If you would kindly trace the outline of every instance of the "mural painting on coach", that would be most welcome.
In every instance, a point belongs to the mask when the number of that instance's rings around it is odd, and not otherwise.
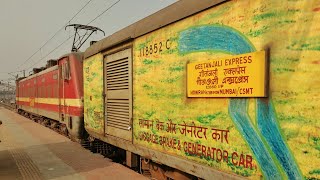
[[[104,108],[103,85],[103,54],[98,54],[91,57],[83,62],[84,86],[84,110],[85,128],[92,131],[102,134],[104,133],[104,114],[103,116]]]
[[[134,143],[201,163],[223,171],[253,178],[263,177],[267,179],[279,179],[286,177],[290,179],[315,178],[320,178],[319,159],[319,115],[315,112],[319,106],[317,90],[320,84],[316,77],[320,70],[318,64],[320,52],[318,48],[320,40],[319,26],[315,22],[320,19],[320,14],[316,9],[320,7],[319,3],[301,0],[293,1],[259,1],[235,1],[227,2],[151,33],[137,39],[134,44],[134,68],[133,85],[134,107]],[[186,92],[187,80],[186,67],[188,63],[222,58],[234,55],[264,50],[269,48],[270,54],[268,65],[270,69],[269,76],[269,93],[267,98],[187,98]],[[248,7],[240,11],[238,7]]]

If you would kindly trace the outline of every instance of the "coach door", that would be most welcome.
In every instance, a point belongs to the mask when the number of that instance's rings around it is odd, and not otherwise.
[[[118,137],[127,140],[132,141],[132,49],[127,49],[122,51],[106,56],[104,60],[105,66],[105,92],[106,96],[105,101],[105,113],[106,121],[105,130],[106,134]]]
[[[66,94],[67,88],[64,86],[66,85],[65,81],[69,80],[71,77],[70,70],[70,66],[69,57],[65,57],[65,61],[62,61],[61,65],[59,67],[59,77],[60,75],[59,82],[59,88],[58,86],[59,92],[59,117],[60,121],[65,121],[66,117],[65,117],[67,109],[65,100],[66,98]]]

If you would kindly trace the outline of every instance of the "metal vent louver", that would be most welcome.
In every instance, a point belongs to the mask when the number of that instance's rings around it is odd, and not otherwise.
[[[106,112],[107,116],[107,125],[113,127],[125,130],[130,130],[129,118],[129,110],[130,106],[129,97],[126,95],[129,90],[129,65],[128,58],[123,58],[107,63],[106,69],[107,69],[106,75],[107,79],[106,78],[107,93],[115,95],[108,96]]]

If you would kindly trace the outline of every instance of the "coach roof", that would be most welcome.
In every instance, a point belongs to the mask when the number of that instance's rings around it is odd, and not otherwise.
[[[181,0],[149,16],[111,35],[99,41],[91,46],[85,51],[84,58],[86,58],[98,53],[104,50],[112,47],[118,44],[138,37],[175,22],[213,6],[227,0]]]

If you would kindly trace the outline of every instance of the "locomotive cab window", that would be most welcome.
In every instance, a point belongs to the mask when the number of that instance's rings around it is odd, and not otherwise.
[[[63,79],[66,80],[71,80],[71,75],[70,66],[70,62],[68,59],[65,64],[64,62],[62,65],[62,71]]]

